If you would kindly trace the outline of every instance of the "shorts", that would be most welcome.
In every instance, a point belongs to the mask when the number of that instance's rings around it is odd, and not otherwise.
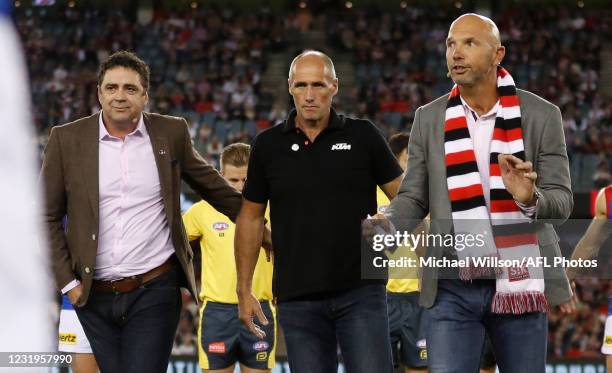
[[[200,320],[198,330],[198,347],[199,363],[201,368],[210,370],[223,369],[231,366],[237,362],[253,369],[271,369],[275,366],[276,334],[277,330],[276,311],[270,300],[261,302],[262,309],[269,322],[267,326],[259,325],[266,334],[262,341],[251,333],[241,322],[238,317],[238,306],[234,304],[228,304],[209,301],[205,301],[200,310]]]
[[[81,325],[74,309],[63,306],[60,312],[60,320],[58,334],[58,351],[70,353],[87,353],[91,354],[92,350],[89,342]]]
[[[398,293],[388,292],[387,297],[390,334],[391,345],[393,354],[394,365],[398,367],[398,361],[410,368],[419,368],[427,366],[427,355],[425,335],[425,320],[423,316],[422,308],[418,304],[419,292],[403,293]]]
[[[601,350],[602,354],[607,355],[612,355],[612,295],[609,299],[609,310],[604,329],[604,337],[602,346]]]

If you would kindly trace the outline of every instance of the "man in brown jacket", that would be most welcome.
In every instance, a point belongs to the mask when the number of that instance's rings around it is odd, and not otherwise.
[[[53,128],[46,148],[42,171],[46,201],[45,218],[51,243],[53,271],[57,285],[75,307],[102,372],[165,372],[181,310],[180,286],[186,286],[194,297],[196,293],[192,262],[193,254],[186,237],[179,209],[181,178],[216,209],[234,220],[241,206],[241,195],[225,181],[211,165],[207,164],[193,148],[185,119],[143,112],[148,101],[149,67],[133,53],[122,51],[114,54],[101,64],[98,77],[98,98],[102,108],[101,112],[65,125]]]

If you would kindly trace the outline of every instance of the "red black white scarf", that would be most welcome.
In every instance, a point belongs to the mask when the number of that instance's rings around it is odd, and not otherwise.
[[[499,106],[490,147],[490,208],[487,208],[472,141],[460,96],[459,87],[455,85],[450,94],[445,117],[445,157],[448,186],[455,234],[472,234],[492,232],[493,234],[485,235],[484,246],[473,245],[457,252],[459,259],[467,260],[470,265],[460,269],[460,278],[466,280],[496,274],[496,292],[491,307],[492,312],[519,314],[530,312],[547,312],[549,308],[544,292],[543,272],[541,267],[526,266],[513,268],[501,267],[478,267],[473,265],[473,258],[496,257],[501,260],[531,258],[540,256],[537,236],[529,219],[523,214],[511,195],[506,189],[502,180],[498,159],[498,154],[511,154],[525,161],[519,100],[513,79],[505,69],[497,67],[497,85],[499,97]]]

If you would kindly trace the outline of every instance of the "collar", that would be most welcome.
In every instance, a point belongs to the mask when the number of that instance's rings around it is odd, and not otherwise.
[[[102,109],[99,114],[99,140],[105,140],[115,138],[114,136],[110,135],[105,126],[103,120]],[[127,136],[137,135],[138,136],[147,136],[146,126],[144,124],[143,114],[141,113],[138,124],[135,130],[128,134]]]
[[[345,126],[344,120],[339,117],[333,108],[330,108],[330,112],[329,121],[326,129],[341,129]],[[287,118],[282,125],[281,132],[286,133],[292,130],[296,129],[296,125],[295,120],[297,113],[296,109],[292,109]]]
[[[494,106],[486,113],[482,115],[479,116],[476,111],[477,110],[472,109],[463,98],[460,94],[460,99],[465,112],[465,115],[473,115],[475,120],[481,118],[486,120],[487,118],[496,116],[500,107],[500,100],[498,99]]]

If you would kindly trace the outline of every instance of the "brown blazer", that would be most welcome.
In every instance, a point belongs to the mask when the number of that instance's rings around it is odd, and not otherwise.
[[[50,242],[52,267],[57,287],[61,289],[75,278],[80,280],[84,289],[84,301],[88,297],[92,282],[98,245],[99,213],[98,151],[99,145],[99,113],[52,129],[48,144],[45,149],[41,174],[46,202],[44,214]],[[194,272],[192,262],[193,254],[186,235],[181,216],[179,198],[182,178],[206,201],[234,221],[241,207],[241,194],[229,185],[212,166],[207,163],[193,148],[185,119],[150,113],[143,113],[145,125],[151,140],[160,180],[163,200],[176,256],[185,276],[182,285],[188,288],[193,297],[197,300]],[[69,221],[65,232],[62,221],[65,215]]]

